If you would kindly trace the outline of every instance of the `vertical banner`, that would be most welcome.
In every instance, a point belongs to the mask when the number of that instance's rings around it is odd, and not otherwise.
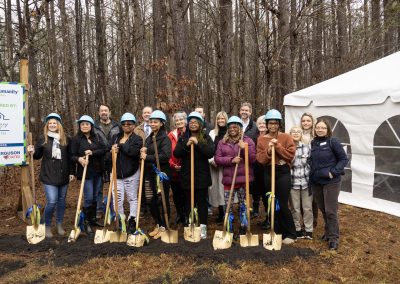
[[[24,88],[24,84],[2,82],[0,85],[0,166],[7,166],[22,165],[26,163],[25,142],[26,144],[25,117],[25,111]]]

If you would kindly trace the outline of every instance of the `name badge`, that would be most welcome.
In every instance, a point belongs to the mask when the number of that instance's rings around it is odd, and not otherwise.
[[[326,140],[325,142],[320,143],[320,146],[326,145],[327,144]]]

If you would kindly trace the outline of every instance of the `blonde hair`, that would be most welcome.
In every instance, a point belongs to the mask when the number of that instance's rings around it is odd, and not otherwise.
[[[261,115],[263,116],[258,117],[256,121],[256,126],[258,127],[259,124],[264,121],[265,123],[265,115]]]
[[[300,126],[301,130],[305,131],[304,130],[301,122],[303,118],[304,117],[306,116],[311,118],[312,124],[312,128],[311,126],[310,133],[313,138],[314,136],[314,128],[316,123],[314,117],[313,119],[313,115],[310,113],[303,113],[300,119]]]
[[[229,122],[228,121],[228,116],[226,112],[225,111],[221,111],[217,113],[215,121],[215,126],[214,131],[216,136],[218,136],[219,131],[219,127],[217,122],[218,118],[218,117],[222,116],[225,120],[225,123]]]
[[[48,141],[48,124],[51,119],[53,119],[57,121],[58,128],[58,132],[60,136],[60,145],[64,146],[67,145],[67,141],[65,133],[62,125],[57,119],[51,118],[46,123],[44,127],[44,143],[45,145]]]

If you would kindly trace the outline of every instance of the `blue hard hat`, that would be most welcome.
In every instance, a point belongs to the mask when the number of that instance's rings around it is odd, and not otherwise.
[[[194,118],[198,120],[202,123],[204,123],[204,120],[200,113],[199,113],[195,111],[193,112],[192,112],[188,115],[187,120],[189,123],[190,119]]]
[[[51,119],[55,119],[58,120],[61,124],[61,116],[56,113],[50,113],[50,114],[46,116],[45,121],[45,123],[49,122],[47,121]]]
[[[83,115],[83,117],[82,115],[78,121],[77,119],[77,122],[78,124],[84,121],[91,123],[92,127],[94,125],[94,121],[91,117],[87,115]]]
[[[132,122],[136,123],[136,119],[134,115],[132,113],[126,112],[128,113],[124,113],[121,117],[120,121],[121,123],[125,121],[134,121]]]
[[[282,116],[280,112],[279,111],[275,109],[272,109],[268,111],[265,116],[265,120],[282,120]]]
[[[163,112],[159,110],[156,110],[152,112],[149,119],[159,119],[163,122],[166,122],[166,116]]]
[[[238,124],[241,126],[239,127],[243,127],[243,123],[241,119],[237,116],[232,116],[228,119],[227,126],[228,126],[233,123]]]

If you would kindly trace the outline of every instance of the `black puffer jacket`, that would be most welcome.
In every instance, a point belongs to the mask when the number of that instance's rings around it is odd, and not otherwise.
[[[195,175],[194,179],[195,188],[206,188],[211,186],[212,182],[210,172],[210,168],[208,159],[212,158],[214,156],[215,148],[214,143],[209,135],[205,134],[204,133],[204,137],[207,143],[199,143],[196,145],[194,145],[194,167]],[[181,183],[183,188],[190,188],[190,161],[191,157],[190,152],[190,148],[187,144],[189,136],[185,135],[180,137],[177,143],[176,147],[174,151],[174,157],[182,159],[181,169],[180,174]]]
[[[47,185],[61,186],[67,184],[69,181],[69,175],[74,175],[74,170],[70,161],[70,140],[71,139],[67,138],[67,145],[64,146],[60,145],[61,151],[61,159],[56,159],[52,158],[52,147],[54,138],[50,137],[49,136],[46,144],[44,136],[40,136],[35,146],[34,159],[42,159],[41,163],[40,178],[41,182]]]
[[[117,178],[121,179],[129,177],[135,174],[139,167],[140,150],[142,146],[142,138],[134,133],[133,132],[125,143],[120,143],[120,141],[123,137],[123,133],[115,135],[111,140],[112,145],[117,144],[119,149],[116,166],[117,166]]]
[[[247,126],[245,130],[245,135],[252,139],[255,144],[257,143],[257,139],[259,134],[258,131],[257,127],[255,122],[250,118],[249,124]]]
[[[164,128],[162,128],[157,132],[156,140],[158,152],[161,171],[168,175],[170,178],[171,174],[169,164],[169,159],[171,155],[171,143]],[[147,177],[151,176],[155,176],[155,173],[152,167],[153,163],[156,167],[155,151],[152,138],[153,136],[153,132],[147,138],[145,142],[145,146],[147,149],[147,155],[145,161],[145,172]]]
[[[102,174],[104,168],[104,164],[103,160],[107,149],[106,146],[100,138],[96,135],[90,137],[91,143],[89,143],[88,138],[83,134],[78,134],[73,137],[71,144],[71,159],[76,165],[76,175],[78,179],[81,179],[83,174],[83,168],[79,162],[79,158],[85,156],[85,150],[91,150],[93,154],[89,156],[89,163],[87,173],[87,178],[90,178],[92,173]]]

